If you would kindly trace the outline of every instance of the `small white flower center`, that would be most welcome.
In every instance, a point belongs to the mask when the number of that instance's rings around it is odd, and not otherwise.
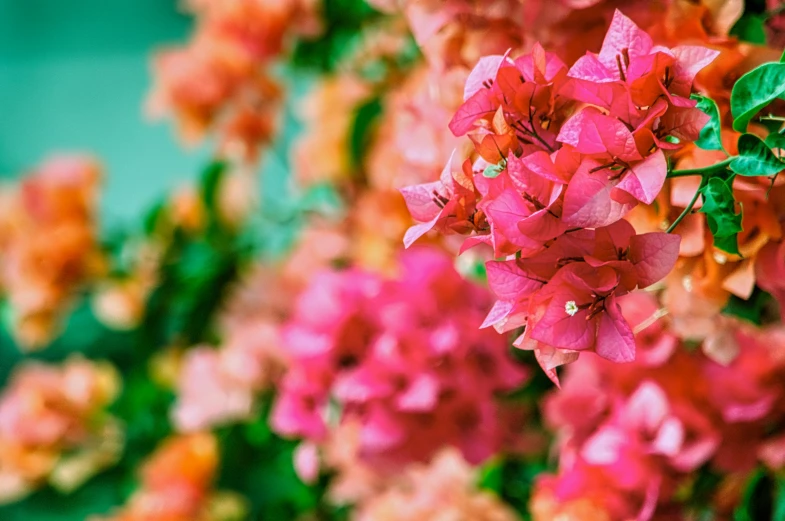
[[[577,313],[579,309],[575,301],[567,301],[565,304],[565,311],[568,315],[573,316]]]
[[[688,275],[684,276],[682,280],[682,284],[684,288],[687,292],[692,292],[693,288],[693,280],[692,276]]]
[[[716,262],[721,265],[723,265],[727,262],[728,258],[727,256],[719,252],[715,251],[714,253],[713,251],[713,257],[715,261]]]

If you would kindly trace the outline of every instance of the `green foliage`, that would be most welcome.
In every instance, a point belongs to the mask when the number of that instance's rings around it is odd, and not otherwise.
[[[503,459],[494,459],[487,463],[481,468],[478,483],[479,487],[494,492],[506,503],[510,506],[525,520],[531,519],[529,512],[529,504],[536,479],[542,472],[553,471],[544,461],[538,460],[517,459],[508,457]]]
[[[238,424],[219,429],[218,435],[222,458],[216,489],[229,490],[243,494],[250,502],[250,520],[275,519],[295,519],[300,513],[317,511],[321,508],[320,499],[324,491],[324,487],[305,485],[296,474],[293,465],[293,453],[297,442],[284,440],[271,432],[266,422],[269,405],[269,396],[264,409],[252,423]],[[319,519],[331,519],[323,512]]]
[[[738,141],[738,147],[739,153],[738,157],[734,158],[729,165],[731,170],[740,175],[747,176],[769,176],[779,173],[785,166],[785,164],[777,158],[764,141],[754,134],[743,134]]]
[[[728,302],[721,312],[724,314],[734,316],[755,324],[760,326],[763,322],[766,309],[772,299],[770,294],[756,287],[750,297],[746,300],[733,295],[730,298]]]
[[[772,132],[766,137],[765,142],[766,145],[773,150],[778,149],[785,149],[785,135],[778,132]]]
[[[710,177],[700,190],[704,202],[699,212],[706,214],[708,224],[711,232],[714,237],[714,244],[717,248],[732,254],[739,255],[737,236],[742,229],[741,223],[742,219],[741,213],[736,213],[735,202],[731,187],[733,180],[733,175],[726,179],[719,177]]]
[[[324,72],[333,72],[342,59],[356,46],[357,39],[362,33],[363,26],[381,15],[362,0],[323,0],[322,5],[322,19],[324,26],[324,30],[317,38],[298,40],[292,60],[295,65],[302,67],[314,68]]]
[[[383,111],[382,101],[380,97],[374,97],[358,107],[356,111],[353,125],[349,137],[349,147],[351,159],[355,169],[361,169],[363,160],[366,154],[369,143],[371,143],[376,124]]]
[[[752,473],[747,483],[741,502],[734,512],[734,521],[748,521],[771,520],[773,512],[773,489],[774,483],[770,475],[764,469],[759,469]]]
[[[733,128],[737,131],[744,132],[752,118],[762,109],[777,98],[782,98],[785,93],[785,63],[766,63],[743,75],[733,86],[731,97],[731,111],[734,118]]]
[[[721,121],[718,107],[713,99],[696,94],[693,94],[691,98],[697,100],[697,107],[711,118],[701,131],[699,139],[695,141],[696,146],[706,150],[723,150],[721,131]]]
[[[760,14],[750,13],[745,13],[736,23],[730,31],[730,35],[738,37],[740,40],[761,45],[766,43],[766,35],[765,26],[766,18]]]
[[[20,502],[0,507],[0,520],[5,521],[84,521],[92,515],[104,514],[123,501],[124,475],[121,471],[113,470],[96,476],[80,488],[69,494],[62,494],[50,488],[45,488],[34,493]]]

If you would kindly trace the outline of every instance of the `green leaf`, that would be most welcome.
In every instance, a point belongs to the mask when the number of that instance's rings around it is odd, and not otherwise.
[[[382,98],[374,97],[358,107],[355,114],[355,118],[351,133],[349,137],[349,145],[352,162],[357,168],[361,167],[368,145],[371,141],[378,121],[383,112]]]
[[[756,286],[751,296],[746,300],[736,296],[732,295],[725,306],[722,311],[723,314],[733,316],[753,323],[757,325],[762,324],[767,305],[772,301],[772,296]]]
[[[721,123],[719,110],[713,99],[696,94],[694,94],[690,97],[698,101],[697,107],[711,118],[708,121],[701,131],[700,136],[695,142],[697,146],[705,150],[723,150],[721,132]]]
[[[756,469],[749,477],[740,503],[734,512],[734,521],[749,521],[768,520],[773,519],[772,491],[773,485],[771,477],[762,469]]]
[[[741,132],[746,131],[748,124],[759,111],[775,99],[782,97],[785,92],[785,63],[766,63],[745,74],[734,84],[731,96],[731,111],[734,118],[733,129]]]
[[[785,134],[781,134],[777,132],[771,132],[766,138],[765,142],[767,146],[773,150],[776,149],[781,149],[785,150]]]
[[[504,462],[499,458],[494,458],[483,465],[479,470],[479,474],[477,482],[478,487],[484,489],[491,490],[497,493],[502,490],[503,482],[503,466]]]
[[[776,478],[775,489],[775,494],[773,507],[772,520],[775,521],[785,521],[785,479],[781,476]]]
[[[738,141],[739,156],[730,163],[730,169],[739,175],[748,176],[768,176],[776,174],[783,170],[785,166],[769,148],[764,141],[757,136],[752,134],[743,134]]]
[[[751,13],[747,13],[739,19],[730,31],[730,35],[738,37],[740,40],[757,44],[766,44],[765,18],[758,14]]]
[[[712,177],[700,190],[703,197],[703,205],[699,212],[706,214],[709,227],[714,237],[714,243],[715,247],[731,254],[740,255],[738,248],[737,237],[738,232],[742,231],[742,213],[736,213],[734,196],[731,188],[733,180],[733,175],[726,181],[719,177]]]

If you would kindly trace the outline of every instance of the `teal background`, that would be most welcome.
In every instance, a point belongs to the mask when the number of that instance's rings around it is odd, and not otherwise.
[[[143,113],[143,103],[151,82],[149,59],[152,52],[164,45],[185,41],[190,30],[191,18],[179,12],[175,0],[0,0],[0,178],[17,177],[50,154],[60,151],[86,152],[97,156],[105,166],[107,174],[102,202],[102,218],[105,225],[138,217],[144,208],[171,187],[187,179],[193,179],[208,156],[206,146],[199,150],[185,150],[180,145],[169,122],[149,122]]]

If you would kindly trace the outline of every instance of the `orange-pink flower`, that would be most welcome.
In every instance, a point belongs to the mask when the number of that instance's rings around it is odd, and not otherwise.
[[[74,356],[59,367],[30,362],[17,368],[0,399],[0,503],[17,499],[46,482],[64,491],[73,490],[99,471],[115,462],[122,450],[122,435],[118,423],[105,413],[105,409],[113,400],[119,389],[119,376],[109,364],[90,362]]]
[[[31,349],[44,347],[59,330],[61,316],[82,287],[103,272],[104,260],[97,241],[96,219],[100,168],[92,159],[76,156],[64,156],[51,159],[43,164],[2,197],[5,201],[0,207],[0,289],[5,292],[14,311],[13,332],[21,347]]]

